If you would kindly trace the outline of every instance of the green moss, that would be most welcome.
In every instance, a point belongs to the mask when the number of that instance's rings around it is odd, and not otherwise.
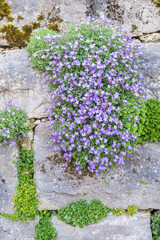
[[[37,20],[37,21],[41,21],[45,19],[43,18],[45,18],[43,13],[42,13],[38,15]]]
[[[153,1],[157,8],[159,8],[160,6],[160,0],[155,0],[157,1],[152,0],[152,3]]]
[[[130,25],[132,26],[132,31],[136,30],[138,27],[134,24]]]
[[[24,20],[24,18],[20,15],[17,16],[17,21]]]
[[[13,21],[14,19],[14,18],[10,16],[12,12],[10,6],[7,2],[4,1],[6,0],[0,0],[0,20],[3,20],[5,18],[9,21]]]
[[[4,24],[2,28],[0,28],[0,32],[4,34],[3,37],[5,39],[6,39],[9,46],[13,47],[25,47],[26,45],[26,40],[28,43],[31,34],[33,30],[38,28],[39,26],[40,28],[40,24],[39,22],[35,22],[30,25],[23,25],[21,30],[17,27],[16,27],[12,24],[5,25]]]
[[[54,23],[52,24],[48,24],[47,28],[51,30],[59,32],[60,31],[59,28],[59,24],[58,23]]]

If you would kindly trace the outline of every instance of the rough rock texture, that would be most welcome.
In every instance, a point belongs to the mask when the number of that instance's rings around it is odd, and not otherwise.
[[[146,92],[147,98],[156,98],[160,100],[160,42],[158,43],[148,43],[141,45],[143,46],[142,51],[142,59],[143,59],[146,66],[146,69],[143,70],[144,78],[144,85],[146,89]]]
[[[56,209],[72,201],[76,201],[83,198],[88,200],[95,199],[99,199],[110,208],[122,208],[126,209],[129,205],[136,204],[139,209],[147,209],[149,208],[160,209],[160,179],[159,175],[160,171],[160,143],[148,143],[144,146],[138,146],[138,149],[131,155],[126,158],[125,165],[122,169],[118,168],[112,169],[106,175],[92,176],[87,175],[82,177],[74,174],[70,169],[64,169],[62,166],[63,159],[50,148],[46,148],[46,144],[49,140],[49,136],[50,132],[49,125],[46,121],[45,123],[38,125],[35,130],[35,138],[34,142],[35,154],[35,173],[34,178],[37,188],[38,197],[41,203],[40,209]],[[146,185],[143,184],[145,181]]]
[[[131,1],[125,0],[73,0],[29,0],[31,1],[25,0],[21,1],[17,0],[11,0],[7,2],[9,2],[12,12],[12,16],[16,19],[10,24],[12,24],[21,28],[25,24],[30,24],[36,21],[40,13],[44,14],[45,19],[41,21],[41,27],[47,26],[48,22],[48,13],[51,13],[49,18],[51,21],[56,18],[56,14],[63,19],[78,20],[82,18],[86,18],[89,16],[97,18],[101,17],[105,17],[110,18],[112,22],[116,24],[121,25],[131,31],[132,36],[141,36],[147,33],[154,33],[160,31],[160,17],[157,9],[154,4],[151,0],[129,0]],[[9,24],[5,19],[0,22],[0,28],[5,24]],[[0,45],[7,45],[6,41],[0,39]],[[17,20],[18,15],[21,15],[24,19]]]
[[[13,207],[12,209],[13,201],[13,197],[16,192],[16,184],[18,183],[17,174],[17,170],[15,164],[13,163],[14,157],[13,159],[13,155],[17,154],[18,148],[17,150],[16,146],[11,148],[12,147],[4,146],[0,145],[0,212],[11,213],[13,213]],[[2,238],[0,238],[0,239],[4,239]]]
[[[122,25],[126,28],[132,30],[132,35],[135,36],[139,36],[143,34],[144,33],[150,33],[157,32],[160,28],[160,17],[158,13],[158,10],[153,3],[149,0],[143,0],[145,1],[137,0],[111,0],[87,0],[87,8],[88,6],[87,14],[96,17],[106,17],[110,19],[114,22]]]
[[[20,221],[16,222],[12,222],[5,218],[1,217],[0,218],[0,239],[3,240],[34,240],[35,238],[35,226],[38,222],[37,220],[33,221],[30,221],[26,224]]]
[[[29,118],[41,118],[46,117],[46,109],[49,105],[48,96],[47,92],[46,85],[44,85],[42,76],[35,71],[29,64],[29,59],[26,50],[14,50],[5,52],[5,54],[0,54],[0,97],[1,109],[10,98],[14,104],[16,104],[27,112]]]
[[[149,34],[141,36],[140,39],[141,41],[146,43],[151,42],[160,42],[160,33],[152,33],[154,34]]]
[[[152,236],[150,228],[150,221],[149,214],[143,213],[139,213],[133,217],[129,217],[125,215],[117,217],[110,214],[109,213],[108,217],[100,221],[96,224],[93,224],[83,228],[75,227],[75,228],[65,223],[60,221],[54,216],[52,220],[53,222],[54,227],[56,227],[57,231],[57,240],[70,240],[74,239],[81,240],[98,240],[96,239],[103,240],[152,240]]]

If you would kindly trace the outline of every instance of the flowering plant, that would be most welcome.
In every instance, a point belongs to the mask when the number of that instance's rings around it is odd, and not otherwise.
[[[56,35],[50,35],[45,37],[45,41],[49,44],[49,49],[38,51],[37,54],[43,59],[50,60],[49,66],[46,67],[45,76],[45,81],[49,83],[50,88],[51,100],[54,106],[48,109],[50,124],[52,131],[52,137],[50,141],[50,146],[57,150],[63,150],[65,161],[64,166],[68,166],[69,162],[73,164],[74,170],[80,174],[87,169],[93,173],[99,174],[100,171],[104,171],[109,167],[123,166],[126,153],[134,150],[136,135],[131,133],[128,122],[132,122],[134,131],[136,133],[136,124],[139,120],[138,115],[141,104],[143,94],[142,77],[140,70],[143,66],[141,59],[140,61],[139,45],[136,45],[131,38],[119,28],[114,28],[107,19],[90,20],[88,22],[75,23],[63,28],[62,32]],[[129,114],[127,119],[127,112],[130,108],[130,100],[134,114]]]
[[[0,143],[4,144],[8,144],[12,147],[15,143],[15,141],[21,143],[23,137],[26,137],[26,135],[28,131],[28,125],[26,125],[27,116],[25,112],[17,107],[15,106],[9,101],[6,108],[0,111]]]

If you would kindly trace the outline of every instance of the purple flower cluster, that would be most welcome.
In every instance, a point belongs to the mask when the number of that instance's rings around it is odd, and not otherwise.
[[[6,108],[1,110],[0,113],[0,144],[8,144],[12,147],[15,143],[15,141],[20,142],[24,136],[25,138],[28,131],[28,127],[26,124],[27,117],[25,112],[16,106],[11,103],[11,101],[8,101],[7,106]]]
[[[139,46],[134,43],[132,39],[125,34],[120,28],[113,28],[107,19],[100,19],[92,21],[91,19],[87,22],[75,23],[63,30],[61,34],[51,36],[46,36],[45,39],[51,48],[36,53],[44,59],[50,60],[50,65],[46,68],[45,77],[45,82],[49,82],[51,100],[54,106],[48,109],[50,124],[52,131],[52,137],[50,141],[50,146],[57,150],[63,150],[66,163],[64,165],[66,168],[71,161],[73,163],[75,171],[80,174],[87,169],[93,173],[99,174],[100,171],[104,171],[110,166],[123,166],[126,153],[132,151],[136,137],[127,130],[121,116],[121,107],[125,106],[126,102],[133,98],[137,103],[143,94],[142,77],[140,70],[143,64],[140,59]],[[138,116],[134,116],[136,121],[139,121]]]

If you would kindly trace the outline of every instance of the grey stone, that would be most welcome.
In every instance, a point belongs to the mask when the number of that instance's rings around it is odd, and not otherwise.
[[[151,42],[160,42],[160,33],[154,33],[152,34],[140,36],[140,39],[141,41],[146,43]]]
[[[124,167],[112,169],[106,174],[102,174],[98,176],[90,176],[89,174],[85,176],[80,176],[76,174],[70,169],[66,169],[62,167],[63,159],[58,154],[48,147],[46,147],[46,143],[49,141],[50,133],[49,124],[46,122],[37,126],[35,130],[34,149],[35,147],[35,171],[34,178],[37,188],[38,197],[41,203],[40,209],[56,209],[72,201],[76,201],[82,199],[90,200],[93,199],[98,199],[111,208],[117,208],[126,209],[130,205],[136,204],[139,209],[146,209],[151,208],[156,209],[160,209],[160,143],[148,143],[143,146],[138,146],[137,150],[126,158]],[[146,185],[142,184],[146,182]]]
[[[43,79],[41,75],[34,70],[29,64],[29,59],[26,50],[22,49],[23,50],[12,50],[0,55],[0,99],[1,107],[4,107],[6,102],[11,99],[13,103],[17,105],[23,109],[27,112],[29,118],[40,118],[47,117],[46,109],[49,105],[48,95],[47,90],[47,86],[43,83]]]
[[[12,156],[17,155],[18,150],[16,146],[12,147],[12,148],[8,146],[4,146],[0,145],[0,212],[11,213],[13,213],[13,207],[12,209],[13,203],[13,199],[14,195],[16,192],[16,185],[18,182],[17,176],[17,172],[16,165],[13,163],[14,157]]]
[[[54,216],[52,219],[53,225],[57,230],[57,240],[70,240],[74,239],[79,240],[98,240],[96,239],[103,240],[152,240],[152,236],[150,228],[150,217],[148,213],[139,213],[131,217],[129,217],[125,215],[121,216],[114,216],[110,214],[108,214],[107,218],[100,220],[97,224],[93,224],[88,226],[84,226],[83,228],[75,227],[70,226],[70,225],[60,221]]]
[[[43,12],[45,19],[41,21],[41,27],[47,26],[49,22],[47,18],[49,12],[51,12],[50,19],[56,18],[56,15],[60,16],[62,19],[79,20],[83,18],[85,19],[89,16],[96,18],[100,18],[106,17],[110,19],[114,24],[118,24],[131,31],[131,36],[140,36],[147,33],[157,33],[160,29],[160,18],[158,10],[154,4],[151,0],[147,0],[143,1],[139,0],[100,0],[64,0],[33,0],[29,1],[27,0],[23,0],[23,4],[20,0],[10,0],[9,2],[12,12],[12,16],[16,19],[10,24],[12,24],[20,28],[25,24],[30,24],[36,21],[39,14]],[[0,28],[5,24],[9,24],[5,19],[0,22]],[[2,39],[0,41],[0,46],[7,45],[7,42]],[[17,15],[20,15],[25,19],[21,20],[17,20]]]
[[[142,51],[142,59],[143,59],[146,66],[146,70],[145,68],[142,72],[144,76],[144,81],[143,83],[145,87],[146,91],[146,97],[149,98],[156,98],[160,100],[160,42],[156,43],[145,43],[141,46],[143,46]]]
[[[89,15],[95,17],[106,17],[112,20],[113,23],[120,25],[127,29],[131,31],[131,35],[134,36],[140,36],[145,33],[149,33],[156,32],[160,30],[160,17],[158,11],[158,10],[153,3],[149,0],[142,1],[140,0],[112,0],[114,1],[106,0],[87,0],[87,15]]]
[[[16,222],[12,221],[9,221],[8,219],[1,217],[0,218],[0,239],[3,240],[34,240],[35,238],[35,226],[38,222],[37,220],[33,221],[30,221],[26,224],[20,221]]]

